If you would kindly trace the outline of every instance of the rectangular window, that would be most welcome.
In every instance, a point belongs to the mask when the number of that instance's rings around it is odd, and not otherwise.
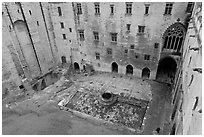
[[[81,41],[83,41],[85,39],[84,36],[84,30],[79,30],[78,33],[79,31],[79,36]]]
[[[159,43],[155,43],[154,47],[155,49],[159,47]]]
[[[78,16],[80,14],[82,14],[82,12],[81,3],[77,3],[77,12]]]
[[[100,7],[99,3],[94,3],[95,7],[95,15],[99,15],[100,13]]]
[[[96,52],[95,55],[96,55],[96,59],[99,60],[100,60],[100,53]]]
[[[172,7],[173,7],[173,3],[166,3],[165,12],[164,14],[167,15],[171,15]]]
[[[111,15],[115,14],[114,13],[114,5],[110,5],[111,11]]]
[[[150,5],[149,4],[145,4],[145,13],[146,15],[149,14],[149,7]]]
[[[138,26],[138,33],[144,33],[145,27],[146,26]]]
[[[111,48],[107,48],[107,53],[108,55],[112,55],[112,49]]]
[[[69,28],[69,31],[72,32],[72,28]]]
[[[124,52],[126,55],[128,53],[128,49],[125,49]]]
[[[129,33],[130,29],[131,24],[127,24],[127,30]]]
[[[66,34],[63,34],[63,39],[66,39]]]
[[[128,3],[127,1],[126,6],[126,14],[127,14],[131,15],[132,13],[132,3]]]
[[[63,16],[62,15],[61,7],[58,7],[58,12],[59,16]]]
[[[144,60],[150,60],[150,55],[144,55]]]
[[[62,22],[60,22],[61,28],[64,28],[64,23]]]
[[[112,42],[117,42],[117,33],[111,33],[111,38]]]
[[[39,26],[39,22],[37,20],[37,26]]]
[[[134,45],[132,45],[134,44],[130,45],[130,49],[134,49]]]
[[[187,8],[186,11],[187,13],[191,13],[193,9],[194,5],[194,2],[188,2]]]
[[[99,41],[99,33],[97,32],[93,32],[94,36],[94,40]]]

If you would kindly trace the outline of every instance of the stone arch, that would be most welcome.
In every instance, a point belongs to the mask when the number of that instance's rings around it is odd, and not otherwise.
[[[149,78],[150,74],[150,69],[146,67],[142,69],[142,78]]]
[[[76,62],[74,62],[74,70],[79,71],[80,69],[79,64]]]
[[[174,83],[173,82],[176,72],[177,68],[177,64],[175,60],[176,59],[172,59],[174,58],[167,56],[169,57],[167,57],[160,59],[158,66],[157,72],[156,79],[162,82],[170,83]]]
[[[163,49],[161,50],[169,50],[173,52],[181,52],[182,46],[185,38],[186,30],[186,29],[183,24],[182,24],[178,22],[173,24],[167,28],[163,35]]]
[[[126,75],[131,74],[129,75],[133,75],[133,66],[129,64],[129,65],[126,66]]]
[[[61,57],[62,64],[68,63],[66,61],[66,57],[64,56]]]
[[[111,65],[112,69],[112,72],[114,72],[118,73],[118,64],[115,62],[114,61]]]

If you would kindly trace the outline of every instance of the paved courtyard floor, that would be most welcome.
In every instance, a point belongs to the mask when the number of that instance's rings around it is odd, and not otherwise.
[[[151,135],[159,127],[161,130],[160,134],[169,134],[170,104],[171,100],[170,95],[170,88],[165,84],[154,81],[139,79],[134,77],[110,73],[100,73],[98,72],[91,76],[85,76],[82,74],[73,75],[70,80],[66,80],[63,76],[59,81],[40,92],[28,97],[23,101],[7,104],[9,103],[3,100],[2,109],[2,133],[14,135],[23,134],[40,135],[40,134],[62,135],[60,134],[69,135],[80,135],[85,134],[104,135],[102,134],[111,135],[118,134],[122,135],[129,134],[144,134]],[[99,105],[99,98],[102,93],[108,91],[118,96],[118,101],[109,108]],[[58,104],[61,100],[65,100],[68,99],[69,101],[67,108],[71,110],[61,110]]]

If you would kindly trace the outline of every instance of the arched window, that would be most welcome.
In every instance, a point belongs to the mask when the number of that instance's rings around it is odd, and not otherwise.
[[[174,52],[180,52],[183,42],[186,31],[183,25],[179,23],[176,23],[172,25],[165,31],[163,38],[164,38],[164,44],[163,49],[169,49]]]

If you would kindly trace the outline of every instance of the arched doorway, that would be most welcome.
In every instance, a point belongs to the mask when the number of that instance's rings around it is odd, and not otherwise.
[[[80,69],[79,64],[76,62],[74,62],[74,70],[79,71]]]
[[[149,78],[150,74],[150,72],[149,68],[145,67],[144,69],[143,67],[142,74],[142,78]]]
[[[161,59],[158,66],[156,79],[162,82],[170,83],[174,83],[173,82],[175,75],[177,67],[177,63],[176,62],[173,58],[169,57],[168,57]]]
[[[126,72],[127,76],[128,74],[133,75],[133,69],[132,65],[127,65],[126,68]]]
[[[66,57],[64,56],[61,57],[62,64],[68,63],[66,61]]]
[[[112,65],[112,72],[118,73],[118,66],[116,62],[113,62]]]

